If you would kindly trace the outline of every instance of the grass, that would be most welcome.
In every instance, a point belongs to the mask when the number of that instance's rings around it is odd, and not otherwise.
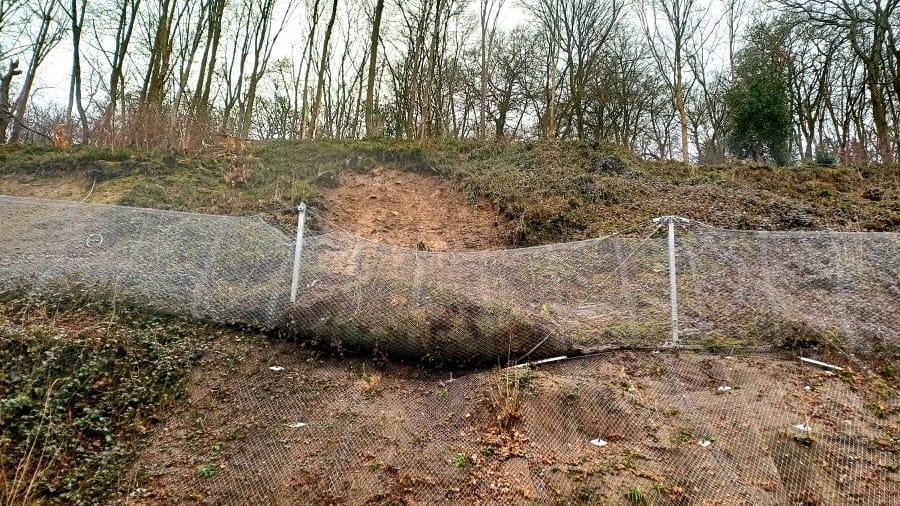
[[[492,422],[500,431],[509,432],[521,423],[524,417],[523,404],[524,391],[533,376],[531,370],[526,368],[498,368],[489,393],[489,402],[493,418]]]
[[[296,218],[293,207],[302,200],[314,202],[318,191],[335,183],[341,171],[364,171],[379,165],[443,176],[454,181],[469,200],[487,199],[499,213],[516,223],[514,245],[532,245],[594,237],[625,229],[637,221],[664,214],[678,214],[728,228],[779,229],[900,230],[900,176],[894,167],[775,167],[737,163],[720,166],[685,167],[681,164],[640,160],[621,147],[591,143],[534,141],[512,143],[456,141],[429,144],[390,140],[340,141],[257,142],[247,147],[214,146],[201,153],[158,153],[142,154],[85,147],[62,151],[40,146],[20,145],[0,147],[0,175],[12,180],[20,179],[33,186],[50,185],[62,175],[79,175],[85,195],[95,183],[94,195],[120,204],[222,214],[260,215],[287,228]],[[237,168],[246,169],[247,182],[225,181]]]
[[[651,503],[646,496],[642,489],[636,486],[632,486],[627,489],[624,495],[627,502],[634,506],[647,506]]]

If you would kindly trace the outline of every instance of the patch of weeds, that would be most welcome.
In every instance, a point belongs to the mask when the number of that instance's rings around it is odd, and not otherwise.
[[[367,467],[369,471],[373,473],[378,472],[381,468],[381,464],[377,461],[369,463]]]
[[[884,464],[882,467],[886,470],[893,473],[897,473],[900,469],[900,465],[896,463],[890,463],[888,464]]]
[[[685,495],[685,489],[682,487],[677,485],[664,483],[665,482],[658,482],[654,484],[653,488],[656,493],[661,496],[667,496],[671,498],[679,498]]]
[[[648,499],[642,489],[636,486],[632,486],[627,489],[624,495],[627,502],[634,506],[649,506],[650,503]]]
[[[195,472],[198,477],[206,479],[215,476],[217,470],[215,465],[209,464],[205,464],[197,467]]]
[[[576,495],[579,501],[585,502],[590,501],[593,495],[594,490],[589,487],[585,485],[580,485],[576,491]]]
[[[865,407],[877,417],[882,419],[887,417],[892,411],[884,402],[878,401],[873,401],[865,404]]]
[[[808,447],[812,446],[814,439],[808,432],[804,432],[799,434],[795,434],[793,437],[794,440],[803,446]]]
[[[120,481],[122,473],[138,445],[161,415],[159,409],[181,393],[183,379],[205,348],[205,329],[177,319],[163,318],[124,307],[113,309],[84,291],[84,287],[68,286],[57,289],[48,286],[43,293],[0,292],[0,427],[0,496],[7,494],[5,476],[13,476],[17,466],[39,471],[31,488],[31,500],[79,504],[100,504]]]
[[[628,469],[633,470],[637,469],[639,461],[645,461],[649,459],[647,457],[639,453],[626,449],[625,451],[623,465]]]
[[[729,338],[723,335],[716,333],[710,333],[697,343],[711,353],[720,353],[747,345],[747,341],[740,339]]]
[[[467,467],[470,463],[470,459],[465,453],[461,452],[456,452],[458,453],[454,454],[451,460],[451,464],[458,469],[462,469]]]
[[[650,325],[632,322],[626,322],[604,328],[601,334],[604,343],[616,343],[626,345],[640,345],[652,342],[658,335],[658,330]]]
[[[436,398],[441,401],[443,401],[447,399],[449,395],[449,390],[445,387],[441,387],[436,393]]]
[[[492,445],[488,444],[481,446],[480,452],[482,456],[488,457],[493,456],[496,452],[496,447]]]
[[[489,396],[490,406],[496,427],[503,431],[510,431],[522,421],[524,414],[522,409],[523,395],[522,390],[528,383],[532,376],[531,370],[526,368],[507,368],[498,370],[496,380],[491,386]]]
[[[562,396],[562,401],[569,405],[576,405],[581,397],[580,393],[576,390],[565,392]]]
[[[583,470],[581,466],[581,463],[577,462],[568,463],[565,470],[567,474],[574,475],[582,474]]]
[[[686,444],[694,441],[694,437],[691,431],[685,429],[681,429],[673,434],[670,439],[672,443],[677,445]]]
[[[216,453],[220,453],[224,448],[224,443],[220,442],[216,442],[210,448],[212,452]]]
[[[663,377],[666,373],[666,369],[662,362],[655,358],[649,359],[648,369],[651,374],[656,377]]]

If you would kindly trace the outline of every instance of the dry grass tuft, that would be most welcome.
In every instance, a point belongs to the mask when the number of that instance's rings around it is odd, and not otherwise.
[[[0,452],[0,506],[30,506],[42,504],[36,497],[36,487],[43,482],[42,477],[51,467],[52,459],[46,459],[44,451],[45,444],[48,433],[50,402],[55,384],[55,380],[47,390],[44,401],[42,405],[38,424],[31,437],[26,443],[26,452],[12,468],[12,476],[7,475],[7,468],[3,452]]]

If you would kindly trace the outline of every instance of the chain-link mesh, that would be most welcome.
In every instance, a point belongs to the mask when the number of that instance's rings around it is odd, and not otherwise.
[[[228,401],[195,405],[219,434],[242,434],[229,440],[229,449],[217,475],[199,485],[213,504],[555,504],[892,505],[899,493],[896,416],[874,417],[864,393],[826,371],[766,354],[710,355],[706,353],[619,351],[536,367],[478,372],[451,380],[397,369],[362,369],[359,362],[313,364],[281,358],[285,371],[273,373],[263,366],[233,382],[230,378]],[[598,447],[590,442],[600,438],[608,444]]]
[[[99,286],[118,298],[153,309],[225,323],[239,323],[299,336],[338,349],[457,366],[604,352],[596,356],[539,367],[475,373],[435,387],[434,377],[416,378],[372,396],[354,373],[302,363],[295,366],[310,388],[299,388],[296,376],[236,378],[235,396],[258,396],[257,382],[286,381],[292,395],[272,396],[242,429],[247,436],[237,444],[227,468],[206,485],[221,504],[270,503],[269,491],[290,482],[320,501],[363,503],[401,497],[424,504],[507,498],[502,501],[621,501],[637,488],[648,502],[682,504],[890,504],[900,492],[897,468],[899,400],[895,391],[873,401],[851,383],[824,371],[760,354],[726,357],[673,351],[649,352],[670,345],[668,253],[664,227],[652,225],[602,239],[506,251],[430,252],[380,244],[337,230],[305,238],[297,303],[289,303],[294,242],[260,220],[0,196],[0,284],[19,287],[71,282]],[[726,231],[695,224],[678,229],[676,254],[681,344],[733,352],[750,347],[791,348],[828,344],[847,353],[896,352],[900,342],[900,235],[891,233],[771,232]],[[303,442],[294,441],[295,428],[274,421],[304,420]],[[608,446],[591,446],[593,438],[604,438]]]
[[[696,225],[678,234],[678,290],[681,325],[684,343],[781,346],[829,344],[861,353],[900,350],[900,233],[779,232],[730,231]]]
[[[669,291],[666,237],[660,226],[588,241],[510,250],[476,252],[429,252],[377,243],[339,230],[306,237],[301,264],[298,302],[289,303],[293,241],[258,219],[194,214],[10,197],[1,197],[0,218],[4,223],[0,251],[0,280],[40,284],[62,280],[99,284],[115,291],[114,295],[147,307],[225,323],[241,323],[302,336],[337,348],[440,363],[506,362],[585,353],[616,347],[657,347],[670,340]],[[729,231],[696,225],[679,230],[676,250],[681,344],[780,346],[796,341],[822,341],[821,335],[859,351],[900,346],[900,235],[891,233],[773,232]]]

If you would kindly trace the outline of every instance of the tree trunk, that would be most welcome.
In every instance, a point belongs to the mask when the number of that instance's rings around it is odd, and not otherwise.
[[[428,58],[423,97],[423,112],[421,121],[420,138],[424,139],[432,136],[432,105],[433,87],[438,48],[440,40],[440,31],[441,25],[440,18],[443,7],[442,0],[436,0],[435,15],[433,32],[428,54]]]
[[[549,73],[547,83],[547,88],[546,92],[548,97],[544,123],[545,135],[546,139],[556,139],[556,83],[558,71],[557,64],[557,59],[558,55],[554,46],[550,54],[550,60]]]
[[[375,9],[373,25],[371,37],[367,83],[366,91],[365,112],[366,137],[374,137],[379,136],[382,132],[375,132],[374,117],[374,95],[377,61],[377,52],[380,36],[380,29],[382,14],[384,7],[384,0],[377,0]]]
[[[328,65],[328,53],[332,31],[335,20],[338,0],[334,0],[332,4],[332,9],[330,18],[326,28],[321,59],[315,96],[310,115],[309,134],[309,138],[315,138],[317,129],[318,115],[324,89],[325,70]]]
[[[73,108],[77,109],[82,129],[82,142],[87,144],[89,136],[87,118],[82,99],[82,83],[80,53],[80,45],[81,35],[84,19],[84,11],[88,0],[81,0],[80,5],[78,0],[71,0],[70,9],[67,13],[71,22],[72,42],[72,68],[70,80],[69,95],[67,110],[67,120],[66,131],[68,136],[72,138],[72,114]]]
[[[7,72],[0,77],[0,144],[6,144],[6,133],[11,119],[9,95],[10,95],[10,88],[13,77],[19,75],[23,72],[18,69],[19,61],[14,59],[9,65]]]
[[[688,165],[690,162],[687,114],[684,101],[683,78],[683,70],[681,60],[681,52],[680,43],[676,42],[675,69],[676,73],[674,83],[674,104],[679,117],[681,139],[682,159],[684,164]]]

